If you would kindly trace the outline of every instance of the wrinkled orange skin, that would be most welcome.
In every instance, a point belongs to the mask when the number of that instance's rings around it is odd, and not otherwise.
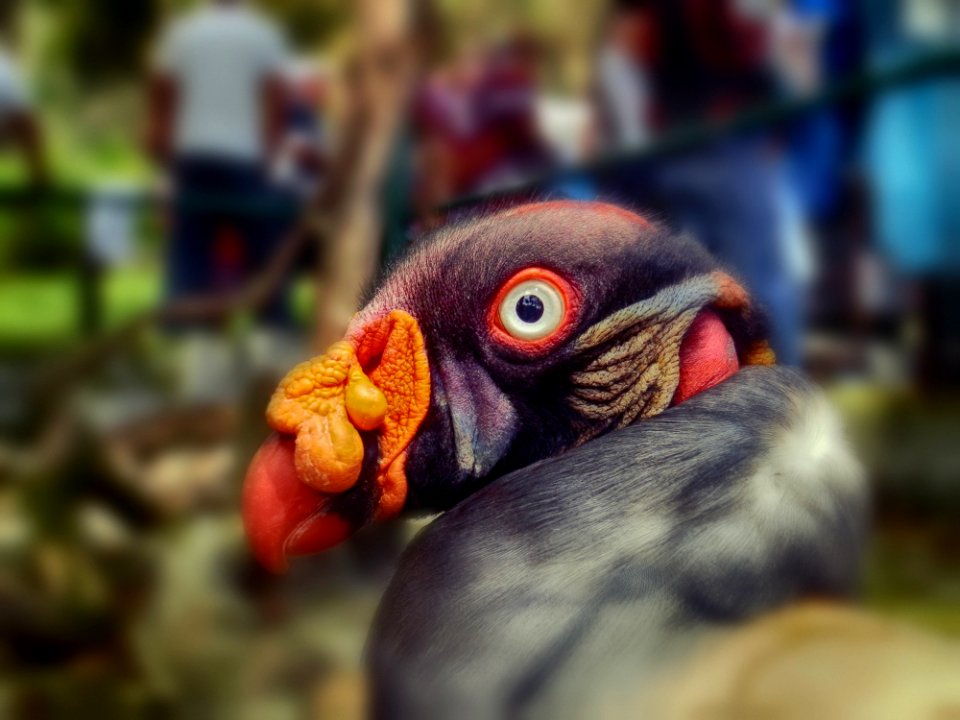
[[[316,490],[327,493],[339,493],[348,490],[356,483],[362,467],[364,448],[358,430],[375,430],[383,423],[387,410],[387,399],[364,373],[358,361],[352,344],[343,341],[335,344],[323,355],[296,366],[281,382],[268,405],[267,421],[275,430],[296,436],[295,465],[302,481]]]
[[[378,320],[362,325],[356,333],[351,333],[347,337],[356,338],[358,359],[365,366],[375,365],[369,373],[373,384],[383,392],[387,400],[387,413],[380,431],[380,459],[378,479],[381,494],[376,519],[383,520],[394,516],[401,511],[406,501],[408,485],[405,471],[406,451],[426,416],[430,403],[430,374],[424,339],[418,323],[412,316],[401,310],[394,310]]]
[[[405,311],[397,310],[369,319],[359,320],[346,339],[331,346],[325,354],[295,367],[281,382],[267,408],[267,421],[278,433],[267,440],[252,461],[244,483],[242,503],[244,523],[253,553],[267,568],[280,573],[286,569],[288,557],[319,552],[341,542],[367,521],[388,519],[402,511],[409,491],[406,470],[407,449],[427,414],[430,400],[430,375],[423,336],[415,319]],[[368,518],[346,517],[336,505],[335,496],[356,486],[362,472],[365,450],[361,432],[375,432],[380,454],[374,483],[363,491],[373,493],[376,501]]]
[[[359,431],[379,430],[380,456],[377,477],[380,493],[376,519],[386,519],[399,513],[406,501],[407,483],[405,472],[406,449],[426,415],[430,399],[430,376],[423,337],[416,320],[404,311],[394,310],[329,348],[325,354],[298,365],[281,381],[266,410],[269,426],[281,433],[295,436],[294,464],[301,481],[317,491],[332,494],[342,493],[354,486],[362,469],[364,449]],[[364,371],[365,366],[372,367],[368,376]]]

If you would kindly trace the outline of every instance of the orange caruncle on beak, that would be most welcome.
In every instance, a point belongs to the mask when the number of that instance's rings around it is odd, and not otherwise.
[[[301,481],[321,492],[340,493],[350,489],[359,478],[364,454],[363,444],[358,430],[374,431],[383,423],[387,409],[387,399],[363,372],[352,344],[342,340],[330,347],[326,354],[298,365],[283,380],[274,394],[267,409],[267,421],[276,431],[296,436],[295,466]]]
[[[280,383],[267,408],[267,421],[281,435],[268,441],[251,463],[244,486],[243,503],[244,523],[255,555],[270,569],[284,570],[287,556],[318,552],[343,540],[365,520],[390,518],[400,512],[407,498],[406,451],[427,414],[430,398],[430,374],[422,334],[414,317],[397,310],[358,327],[323,355],[297,366]],[[379,456],[373,488],[365,481],[359,490],[374,493],[372,517],[348,521],[330,507],[337,497],[357,486],[364,466],[365,448],[360,432],[377,432]]]

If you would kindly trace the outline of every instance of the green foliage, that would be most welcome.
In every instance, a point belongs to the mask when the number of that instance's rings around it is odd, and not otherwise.
[[[5,348],[11,345],[56,342],[60,343],[73,337],[77,327],[75,282],[68,274],[61,273],[56,275],[20,275],[4,276],[0,284],[0,346]]]
[[[22,273],[0,276],[0,349],[22,346],[32,347],[65,345],[75,338],[78,328],[77,300],[79,293],[77,273],[61,270],[54,273]],[[160,303],[162,292],[162,278],[158,269],[154,267],[134,266],[107,272],[101,287],[105,314],[104,323],[107,328],[113,328]]]
[[[36,205],[28,204],[11,211],[0,212],[0,232],[5,248],[2,259],[9,267],[38,270],[51,270],[75,263],[79,257],[82,234],[82,220],[73,208],[65,207],[47,208]]]
[[[327,42],[343,27],[349,5],[341,0],[261,0],[259,5],[279,19],[286,29],[293,45],[302,50],[315,50],[321,47]]]
[[[94,86],[126,79],[143,72],[149,44],[161,20],[161,8],[158,0],[60,0],[36,0],[50,11],[55,23],[46,59],[64,68],[83,86]]]

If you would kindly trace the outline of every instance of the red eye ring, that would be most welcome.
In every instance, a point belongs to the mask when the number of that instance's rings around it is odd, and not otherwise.
[[[531,267],[518,272],[501,286],[489,308],[487,318],[489,332],[498,343],[510,349],[526,354],[537,354],[545,352],[555,347],[568,337],[579,315],[581,301],[579,292],[569,281],[553,271],[538,267]],[[528,288],[531,294],[537,297],[541,317],[526,327],[520,327],[524,321],[518,318],[512,318],[509,313],[514,312],[513,306],[505,308],[508,297],[513,304],[513,296],[521,293]]]

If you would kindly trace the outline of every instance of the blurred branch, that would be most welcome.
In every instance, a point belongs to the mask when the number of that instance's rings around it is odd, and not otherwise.
[[[220,320],[236,312],[254,311],[263,306],[284,280],[290,267],[322,224],[316,220],[316,215],[311,207],[297,226],[279,246],[265,270],[237,293],[222,296],[186,298],[172,302],[138,316],[117,329],[107,333],[83,345],[75,352],[40,373],[38,380],[39,396],[48,401],[50,393],[61,393],[101,364],[103,360],[128,344],[146,327],[171,323]]]
[[[44,427],[39,438],[30,447],[24,447],[19,444],[0,442],[0,482],[6,482],[8,478],[34,478],[57,466],[65,459],[76,436],[74,424],[65,412],[57,412]]]
[[[340,337],[359,304],[361,295],[376,273],[383,228],[381,188],[399,129],[408,108],[416,74],[416,57],[413,26],[413,3],[409,0],[363,0],[354,5],[358,40],[357,54],[348,68],[346,111],[343,125],[346,135],[334,164],[333,176],[340,179],[331,183],[330,218],[335,229],[330,236],[318,290],[315,346],[319,351]]]
[[[77,385],[102,366],[105,360],[131,343],[148,327],[184,321],[216,321],[238,312],[255,311],[265,303],[285,279],[290,268],[309,240],[325,234],[321,216],[312,203],[296,227],[280,245],[263,272],[235,294],[218,297],[201,297],[179,300],[140,315],[116,330],[107,333],[81,346],[78,350],[52,365],[42,369],[34,379],[31,395],[46,415],[36,439],[27,446],[0,445],[0,477],[33,477],[57,467],[67,459],[78,441],[67,400]],[[147,427],[137,429],[143,436],[158,435],[172,438],[183,424],[197,423],[223,427],[222,408],[212,407],[199,412],[195,408],[185,414],[178,414],[176,410],[159,414],[148,421]],[[123,446],[122,438],[116,438],[104,447],[110,467],[118,478],[124,476],[121,465],[114,462],[118,457],[117,448]]]

